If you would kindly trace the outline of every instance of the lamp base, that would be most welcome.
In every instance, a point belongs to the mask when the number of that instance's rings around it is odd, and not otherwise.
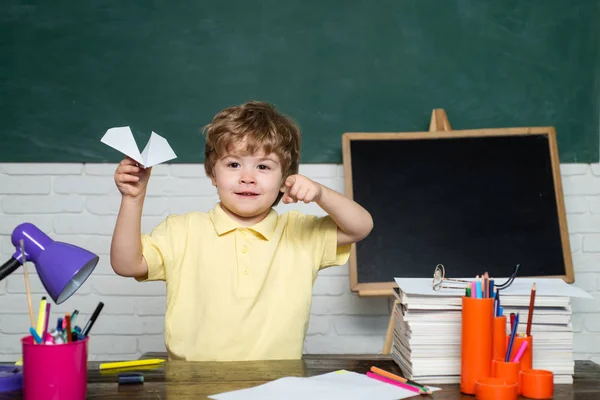
[[[22,390],[23,378],[22,367],[8,366],[4,366],[0,366],[0,392],[6,392]]]

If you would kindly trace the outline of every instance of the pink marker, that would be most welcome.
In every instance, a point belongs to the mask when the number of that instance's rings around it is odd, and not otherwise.
[[[50,315],[50,310],[51,306],[50,302],[47,302],[46,305],[45,313],[44,322],[43,332],[40,333],[40,335],[44,340],[48,329],[48,327]]]
[[[476,298],[476,282],[474,281],[472,282],[471,283],[471,298]]]
[[[421,394],[426,394],[426,392],[414,386],[410,385],[397,381],[369,372],[367,372],[366,375],[371,378],[386,383],[394,385],[413,392]]]
[[[528,342],[524,340],[521,345],[514,358],[513,357],[513,362],[519,362],[522,357],[528,346]]]

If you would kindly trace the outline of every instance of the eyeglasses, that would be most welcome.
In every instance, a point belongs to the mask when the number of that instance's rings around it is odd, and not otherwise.
[[[468,287],[466,286],[471,284],[471,281],[449,278],[445,278],[445,268],[442,264],[438,264],[434,269],[433,280],[432,286],[434,291],[438,291],[443,288],[464,290]],[[514,269],[512,274],[505,283],[495,285],[496,290],[499,291],[508,288],[512,284],[514,280],[517,276],[520,269],[520,264],[517,264]]]

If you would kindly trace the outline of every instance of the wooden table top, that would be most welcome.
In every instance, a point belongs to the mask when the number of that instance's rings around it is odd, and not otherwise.
[[[143,399],[147,400],[162,399],[204,399],[213,394],[255,386],[279,378],[289,376],[312,376],[343,369],[363,373],[367,372],[373,365],[400,375],[399,367],[387,356],[360,356],[313,355],[305,356],[303,360],[234,362],[198,362],[170,361],[159,367],[143,370],[137,369],[144,374],[144,384],[118,385],[117,374],[123,371],[99,371],[97,362],[89,362],[88,389],[88,399]],[[600,366],[590,361],[576,361],[574,385],[555,385],[555,400],[600,400]],[[438,385],[444,390],[435,393],[430,397],[439,400],[474,399],[474,396],[461,395],[458,385]],[[0,400],[21,398],[20,394],[12,393],[0,394]],[[158,354],[146,354],[143,358],[154,358]]]

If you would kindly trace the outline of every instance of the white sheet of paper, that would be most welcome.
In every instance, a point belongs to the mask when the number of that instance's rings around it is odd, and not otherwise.
[[[149,140],[141,154],[129,126],[126,127],[116,127],[108,129],[104,136],[102,137],[101,142],[115,149],[128,156],[142,165],[146,168],[168,161],[177,157],[165,138],[153,132]]]
[[[321,375],[310,377],[288,377],[275,380],[252,388],[239,390],[208,396],[209,398],[217,400],[256,400],[260,399],[313,400],[388,400],[403,399],[419,395],[416,393],[399,387],[370,378],[363,374],[342,370]],[[441,390],[435,387],[429,387],[432,391]]]
[[[516,278],[508,288],[502,290],[502,295],[530,295],[532,284],[536,282],[536,296],[558,296],[573,297],[593,299],[591,295],[585,291],[571,284],[568,284],[559,278]],[[402,291],[409,295],[449,296],[456,296],[461,294],[461,290],[443,288],[438,291],[434,291],[432,287],[433,278],[395,278],[395,282]],[[509,278],[494,278],[495,283],[503,283]],[[476,280],[473,278],[456,278],[462,280],[471,281]]]

